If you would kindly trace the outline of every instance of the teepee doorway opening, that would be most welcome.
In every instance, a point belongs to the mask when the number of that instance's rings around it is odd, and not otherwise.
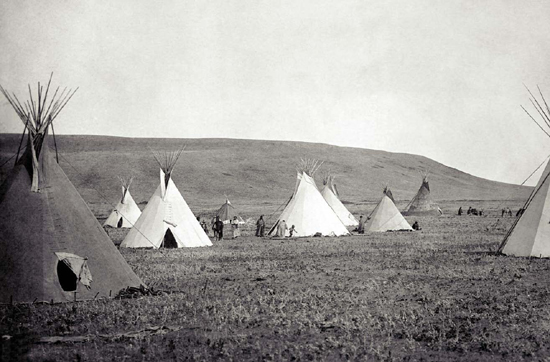
[[[178,248],[178,244],[173,234],[169,228],[168,228],[165,234],[163,242],[163,246],[166,248]]]

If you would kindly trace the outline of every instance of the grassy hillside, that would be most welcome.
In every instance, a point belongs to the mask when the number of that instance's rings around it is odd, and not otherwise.
[[[296,174],[295,168],[301,158],[314,158],[325,161],[320,170],[330,169],[336,176],[336,183],[342,198],[353,209],[363,204],[378,201],[383,187],[387,184],[391,187],[400,207],[404,207],[409,199],[413,197],[421,183],[419,171],[430,170],[430,184],[434,198],[444,206],[446,200],[523,200],[531,189],[482,179],[449,167],[422,156],[408,154],[298,142],[222,139],[139,139],[99,136],[57,136],[61,166],[88,203],[97,207],[94,211],[100,216],[109,209],[108,203],[116,203],[120,191],[117,176],[133,175],[135,179],[131,192],[138,203],[145,203],[159,183],[158,167],[149,149],[159,150],[175,150],[182,146],[186,146],[173,174],[174,181],[191,207],[196,212],[207,212],[215,209],[223,203],[225,193],[237,207],[255,212],[271,212],[288,199],[294,187]],[[2,134],[0,138],[0,165],[17,151],[20,136],[12,134]],[[13,161],[0,168],[0,178],[4,178]],[[316,182],[321,185],[319,175]]]

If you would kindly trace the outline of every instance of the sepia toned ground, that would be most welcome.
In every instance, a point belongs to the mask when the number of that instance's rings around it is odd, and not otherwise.
[[[548,312],[550,260],[517,258],[495,255],[498,245],[514,218],[499,218],[498,203],[486,204],[487,217],[457,216],[450,211],[459,208],[458,204],[445,204],[447,212],[443,217],[416,217],[423,229],[419,232],[372,233],[339,238],[263,239],[250,236],[251,226],[239,239],[214,242],[214,247],[172,250],[120,250],[125,258],[148,286],[165,293],[158,296],[144,296],[134,299],[86,301],[52,305],[0,306],[0,328],[3,361],[18,356],[31,361],[77,360],[82,361],[233,360],[375,360],[394,361],[438,360],[442,361],[467,360],[471,361],[544,360],[550,353],[547,335],[550,331],[550,316]],[[107,229],[114,242],[119,244],[126,231]]]

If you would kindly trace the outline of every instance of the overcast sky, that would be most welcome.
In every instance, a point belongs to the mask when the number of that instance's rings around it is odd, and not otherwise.
[[[91,134],[133,137],[219,137],[306,141],[420,154],[477,176],[520,184],[550,153],[550,141],[525,114],[519,105],[530,109],[528,94],[523,84],[535,90],[538,84],[550,99],[550,1],[334,0],[298,0],[112,1],[47,1],[3,0],[0,4],[0,84],[24,97],[27,82],[46,81],[53,70],[55,84],[80,88],[56,122],[56,133]],[[23,126],[5,100],[0,100],[0,132],[21,132]]]

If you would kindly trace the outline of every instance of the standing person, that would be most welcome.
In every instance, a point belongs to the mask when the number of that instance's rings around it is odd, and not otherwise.
[[[214,232],[215,240],[222,240],[223,238],[223,223],[219,218],[219,216],[216,216],[215,221],[212,227],[212,228]]]
[[[462,209],[462,207],[459,207],[458,211],[458,215],[461,216],[463,212]]]
[[[286,230],[288,230],[288,227],[284,219],[278,224],[277,229],[277,231],[276,236],[283,237],[283,239],[286,235]]]
[[[359,234],[363,234],[364,232],[364,224],[363,215],[361,215],[359,221],[358,219],[358,224],[357,231]]]
[[[255,236],[258,237],[264,237],[265,222],[263,218],[263,215],[261,215],[257,221],[256,224],[257,227]]]
[[[231,225],[233,234],[233,238],[236,238],[240,236],[240,231],[237,216],[234,216],[232,220],[231,221]]]

